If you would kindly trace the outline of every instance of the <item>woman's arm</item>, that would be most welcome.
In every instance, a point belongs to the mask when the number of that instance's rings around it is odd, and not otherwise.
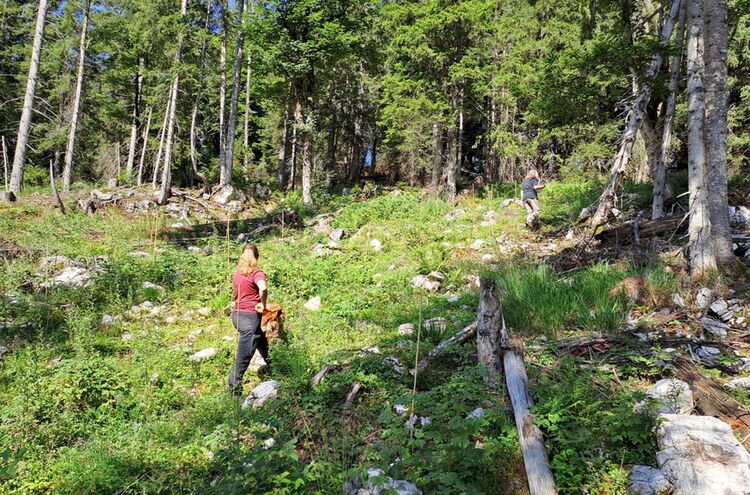
[[[267,287],[265,279],[261,279],[256,281],[261,302],[256,306],[256,311],[261,313],[265,310],[267,299]]]

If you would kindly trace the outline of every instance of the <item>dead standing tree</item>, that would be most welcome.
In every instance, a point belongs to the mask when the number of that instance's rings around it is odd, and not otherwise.
[[[615,204],[617,196],[625,174],[626,168],[631,157],[636,136],[643,121],[646,107],[650,99],[652,82],[662,63],[663,49],[667,47],[676,23],[680,10],[682,0],[673,0],[669,13],[666,18],[660,34],[659,42],[660,48],[652,57],[651,62],[643,78],[637,96],[633,102],[629,113],[626,126],[621,138],[620,148],[615,156],[609,179],[598,201],[595,212],[591,213],[591,206],[581,212],[581,219],[591,216],[589,233],[592,237],[597,229],[606,222]]]

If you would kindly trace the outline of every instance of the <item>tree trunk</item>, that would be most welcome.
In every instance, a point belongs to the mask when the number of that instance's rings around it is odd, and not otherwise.
[[[136,182],[136,184],[139,188],[142,184],[142,178],[148,144],[148,140],[151,122],[152,114],[152,110],[149,108],[146,126],[143,133],[142,138],[143,142],[141,152],[138,168]]]
[[[653,117],[648,115],[649,112],[644,112],[644,118],[641,125],[640,134],[643,139],[646,156],[646,160],[637,166],[634,175],[634,181],[641,183],[647,183],[652,181],[659,162],[661,139],[657,131],[661,119],[658,110]]]
[[[54,177],[54,165],[51,160],[49,170],[49,174],[51,189],[57,205],[63,215],[66,213],[64,205],[61,199],[55,184]]]
[[[704,128],[706,152],[706,163],[708,179],[708,204],[711,227],[711,236],[717,263],[726,270],[733,270],[735,261],[732,246],[728,212],[727,169],[727,117],[728,95],[727,78],[728,74],[727,63],[728,40],[727,31],[727,0],[704,0],[704,46],[705,124]]]
[[[282,140],[279,149],[278,157],[279,161],[277,178],[279,183],[279,187],[282,192],[286,187],[286,174],[287,151],[289,144],[288,133],[289,135],[289,114],[288,103],[284,110]]]
[[[445,176],[445,188],[447,200],[451,205],[455,204],[456,196],[456,183],[458,150],[457,141],[457,136],[458,132],[454,121],[447,130],[447,154]]]
[[[294,190],[296,186],[297,166],[297,147],[298,135],[297,112],[295,107],[295,121],[292,127],[291,154],[291,162],[290,187],[291,190]]]
[[[495,386],[499,383],[498,378],[502,370],[501,353],[501,341],[502,313],[496,281],[482,278],[480,282],[480,299],[477,320],[477,351],[479,364],[485,366],[488,372],[487,381],[491,386]]]
[[[174,139],[174,133],[176,125],[176,110],[179,88],[179,73],[176,73],[172,84],[170,98],[171,103],[170,106],[165,143],[164,164],[161,187],[157,200],[157,204],[165,205],[171,192],[171,167]],[[188,0],[182,0],[181,7],[181,20],[183,24],[176,49],[174,67],[179,68],[181,60],[181,51],[184,38],[184,29],[186,29],[185,16],[186,18]]]
[[[443,166],[445,142],[445,134],[443,126],[440,122],[435,122],[433,125],[432,135],[433,143],[432,172],[431,188],[435,194],[439,194],[440,190],[440,180],[442,176],[444,165]]]
[[[697,278],[717,268],[717,263],[711,243],[711,227],[708,204],[708,194],[704,139],[705,91],[703,84],[703,4],[702,0],[689,0],[687,9],[688,25],[687,62],[688,122],[688,170],[690,215],[689,228],[690,264],[692,275]]]
[[[5,136],[1,136],[2,144],[3,163],[4,167],[4,191],[6,194],[9,190],[8,162],[8,158],[7,151]]]
[[[70,124],[68,140],[66,149],[63,173],[63,192],[69,191],[71,183],[73,156],[76,138],[77,126],[80,114],[82,90],[84,80],[84,76],[86,45],[86,39],[90,6],[90,0],[86,0],[83,15],[79,48],[78,73],[77,71],[76,85],[73,103],[73,111]]]
[[[684,39],[686,11],[687,7],[684,3],[681,7],[678,23],[678,28],[675,43],[675,52],[670,62],[670,78],[663,127],[659,159],[654,176],[652,219],[661,218],[664,214],[664,199],[670,194],[666,179],[668,166],[671,160],[671,144],[676,102],[676,94],[679,81]]]
[[[193,174],[202,182],[204,191],[208,190],[208,182],[204,174],[199,171],[198,166],[197,141],[197,123],[198,113],[205,77],[205,60],[207,45],[206,37],[202,43],[199,67],[199,80],[191,113],[190,135],[189,139],[190,143],[190,155]],[[208,32],[208,28],[211,12],[211,3],[209,1],[203,28]]]
[[[307,119],[303,136],[302,165],[302,187],[303,203],[306,205],[312,205],[312,177],[313,173],[312,152],[312,134],[311,130],[312,124],[312,117],[311,112],[308,112]]]
[[[162,125],[159,136],[159,145],[153,170],[152,185],[155,189],[157,184],[157,180],[160,171],[167,126],[169,119],[170,111],[172,103],[171,98],[171,84],[170,87],[170,93],[167,98],[167,104]]]
[[[243,153],[244,165],[246,169],[249,165],[251,156],[249,146],[249,131],[250,109],[251,97],[250,99],[252,76],[252,55],[248,49],[246,83],[245,94],[245,102],[244,125],[243,148]]]
[[[606,222],[613,207],[629,161],[632,154],[633,145],[635,138],[643,120],[645,108],[650,99],[651,84],[661,65],[662,59],[662,54],[660,49],[653,56],[649,67],[644,77],[637,95],[630,110],[625,130],[622,135],[620,148],[614,159],[614,163],[610,173],[610,178],[599,199],[597,207],[590,221],[590,234],[593,235],[597,228]],[[661,48],[668,44],[679,13],[681,0],[673,0],[670,11],[661,30],[659,43]],[[585,209],[581,216],[586,217],[588,213]]]
[[[234,58],[232,91],[230,99],[230,108],[226,127],[224,156],[220,171],[220,186],[223,187],[232,184],[232,176],[234,144],[237,120],[239,90],[243,53],[243,45],[244,33],[241,26],[244,9],[245,0],[239,0],[237,4],[238,30]]]
[[[140,107],[142,96],[143,75],[144,69],[144,62],[143,58],[140,58],[139,65],[139,72],[136,77],[134,104],[128,153],[126,169],[129,179],[132,174],[135,160],[135,153],[137,145],[138,129],[140,121]]]
[[[220,61],[219,59],[220,71],[219,102],[219,115],[220,153],[219,162],[220,172],[224,161],[226,129],[225,125],[226,115],[226,88],[227,84],[226,71],[226,60],[228,36],[228,18],[227,13],[228,5],[226,0],[222,0],[221,4],[222,6],[221,16],[222,26],[222,31],[220,47]]]
[[[29,71],[22,113],[19,123],[17,138],[10,183],[10,191],[14,197],[19,197],[22,186],[28,139],[30,132],[36,86],[40,63],[40,57],[43,41],[43,37],[48,5],[48,0],[39,0],[39,4]]]

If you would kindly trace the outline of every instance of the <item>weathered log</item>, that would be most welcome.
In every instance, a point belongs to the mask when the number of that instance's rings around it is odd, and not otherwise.
[[[477,332],[477,322],[475,321],[470,324],[463,329],[439,344],[429,352],[427,356],[420,360],[417,366],[417,371],[422,371],[427,368],[434,359],[446,349],[454,344],[462,344],[475,336]]]
[[[750,450],[750,411],[745,410],[739,403],[725,392],[715,382],[701,374],[692,362],[682,359],[675,362],[675,376],[689,384],[694,395],[696,409],[702,414],[715,417],[729,424],[743,445]]]
[[[359,381],[354,381],[351,385],[350,389],[347,395],[343,406],[344,410],[350,410],[353,408],[355,399],[362,390],[362,385]]]
[[[522,344],[520,340],[510,338],[504,319],[502,323],[501,338],[503,353],[503,361],[506,383],[511,402],[521,447],[530,495],[557,495],[557,490],[550,466],[541,431],[534,423],[534,418],[530,411],[533,406],[533,401],[530,395],[528,384],[528,379],[523,360]]]
[[[325,377],[330,373],[339,369],[341,365],[333,364],[327,364],[317,373],[312,377],[309,383],[311,387],[315,387],[319,385]]]
[[[641,221],[635,220],[628,221],[616,227],[599,232],[595,235],[595,239],[607,243],[627,244],[634,241],[636,230],[639,236],[639,241],[645,239],[661,234],[678,232],[687,229],[687,223],[684,215],[679,214],[652,220],[645,220]],[[637,223],[638,225],[637,229],[633,226]]]
[[[477,320],[477,346],[478,362],[486,367],[488,372],[488,383],[494,382],[502,370],[501,339],[502,310],[498,293],[496,280],[481,278],[480,283],[480,299]]]

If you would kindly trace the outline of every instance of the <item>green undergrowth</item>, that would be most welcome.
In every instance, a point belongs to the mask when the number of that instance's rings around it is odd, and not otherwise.
[[[595,331],[618,332],[630,303],[608,292],[626,276],[647,275],[655,292],[669,290],[675,282],[659,267],[600,263],[563,275],[534,258],[534,246],[549,241],[523,228],[523,210],[501,206],[506,196],[495,192],[459,200],[461,215],[445,216],[456,211],[441,200],[410,190],[370,192],[370,199],[330,195],[318,210],[300,207],[298,194],[274,198],[278,206],[293,207],[307,220],[320,211],[335,212],[332,226],[346,229],[346,238],[325,256],[316,257],[312,246],[328,243],[328,234],[311,228],[285,229],[260,240],[261,264],[269,279],[270,299],[285,306],[288,338],[272,345],[273,368],[269,377],[281,381],[280,397],[259,410],[243,409],[225,391],[226,376],[234,357],[237,335],[224,311],[231,298],[230,278],[241,246],[218,236],[200,241],[212,254],[196,254],[155,234],[175,220],[154,214],[137,216],[108,208],[91,217],[72,211],[66,217],[27,200],[0,211],[0,236],[22,248],[7,259],[0,275],[0,343],[10,349],[0,364],[0,492],[17,494],[172,493],[339,493],[344,482],[369,467],[380,467],[390,476],[415,482],[426,493],[526,493],[514,422],[504,392],[487,393],[473,344],[449,350],[416,378],[416,395],[411,374],[398,374],[384,358],[391,356],[408,369],[438,343],[475,319],[478,301],[477,274],[499,279],[505,316],[511,331],[531,339]],[[609,386],[612,377],[597,377],[604,385],[587,390],[587,378],[549,354],[544,370],[534,372],[539,415],[548,438],[554,472],[569,493],[622,493],[624,466],[647,458],[649,422],[627,414],[631,393]],[[38,258],[61,254],[97,268],[91,285],[83,289],[42,288],[47,277],[39,274]],[[543,235],[573,219],[589,190],[561,182],[551,184],[544,199]],[[121,316],[145,300],[165,307],[162,315],[102,324],[103,315]],[[411,286],[413,277],[434,271],[446,275],[439,291],[430,294]],[[439,318],[444,319],[408,336],[399,335],[398,325]],[[328,362],[342,365],[313,389],[309,378]],[[217,356],[200,364],[188,360],[192,352],[216,346]],[[355,380],[363,389],[351,409],[343,409],[344,398]],[[322,300],[319,312],[304,310],[304,303],[316,295]],[[245,391],[266,377],[249,370]],[[411,428],[404,424],[411,414],[430,419]],[[486,414],[475,421],[465,417],[479,406]],[[578,431],[580,440],[570,440],[562,430]],[[164,290],[143,289],[144,281],[160,285]],[[409,411],[404,417],[394,412],[397,403]],[[150,257],[132,257],[133,251],[146,251]],[[555,395],[553,382],[567,392]],[[491,216],[495,225],[480,224]]]

